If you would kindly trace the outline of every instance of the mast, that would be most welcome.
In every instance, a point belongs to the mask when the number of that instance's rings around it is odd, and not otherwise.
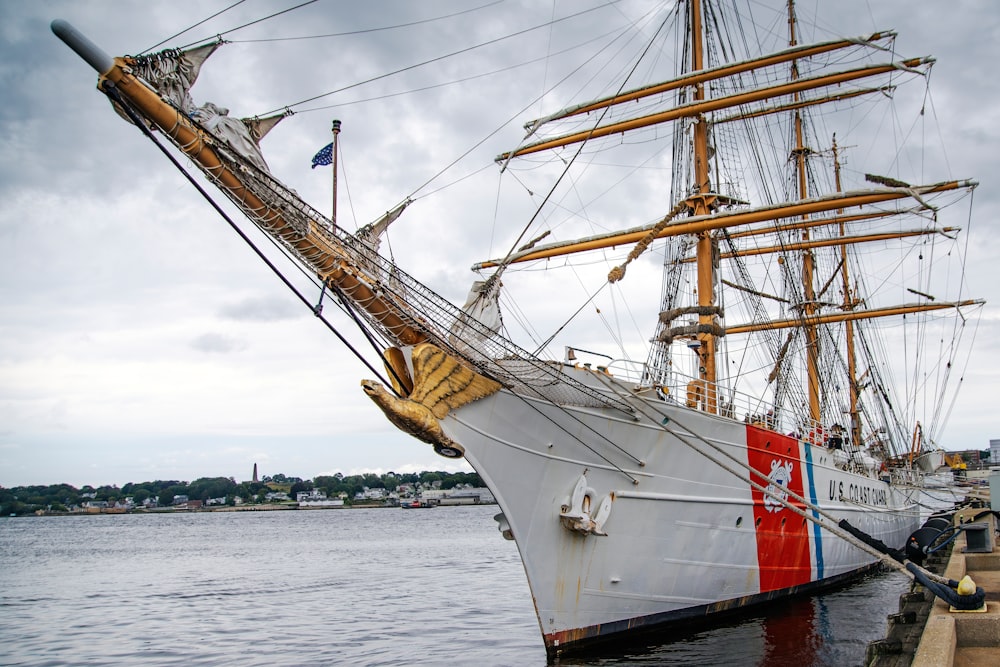
[[[814,282],[814,255],[808,247],[803,250],[802,261],[803,302],[801,311],[807,323],[804,328],[806,348],[807,383],[809,414],[812,425],[818,425],[822,418],[820,402],[819,361],[819,349],[818,332],[815,324],[810,324],[817,310]],[[793,113],[795,144],[792,155],[795,161],[799,200],[808,199],[806,157],[812,151],[804,145],[801,109],[795,109]],[[788,0],[789,45],[793,48],[797,45],[794,0]],[[790,78],[793,82],[799,78],[797,60],[793,60],[791,64]],[[805,245],[809,242],[810,235],[809,226],[803,226],[800,238]],[[796,91],[793,95],[793,103],[797,104],[800,100],[800,94]],[[808,215],[803,215],[800,219],[804,222],[808,219]]]
[[[713,261],[717,244],[713,230],[705,230],[697,234],[697,287],[699,332],[695,335],[699,343],[697,353],[699,360],[699,376],[705,396],[705,411],[715,414],[717,407],[716,335],[704,332],[716,325],[715,305],[715,267]],[[688,203],[691,213],[695,216],[710,214],[712,200],[709,173],[708,125],[704,116],[698,116],[695,120],[693,137],[695,185],[696,195],[689,198]],[[691,0],[692,67],[695,72],[704,69],[703,30],[701,19],[701,0]],[[704,83],[698,81],[695,85],[694,99],[696,104],[705,100]]]
[[[854,329],[853,320],[846,320],[845,325],[846,352],[848,371],[850,431],[850,442],[857,446],[861,444],[861,427],[858,408],[859,391],[854,340]],[[843,303],[842,308],[844,312],[852,311],[857,304],[852,296],[849,275],[846,245],[841,245],[841,270],[843,294]],[[836,192],[842,192],[840,165],[835,133],[832,140],[832,149],[834,161],[834,171]],[[840,221],[839,226],[840,236],[845,237],[845,223]]]

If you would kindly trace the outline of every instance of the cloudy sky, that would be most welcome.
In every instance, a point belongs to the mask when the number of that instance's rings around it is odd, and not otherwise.
[[[223,475],[247,480],[255,462],[263,472],[309,477],[337,472],[468,468],[433,455],[430,447],[399,434],[360,391],[359,380],[372,375],[281,285],[142,136],[117,116],[94,87],[96,76],[48,28],[52,19],[65,18],[113,56],[188,44],[297,4],[249,0],[177,38],[169,38],[232,4],[231,0],[90,2],[0,1],[0,194],[0,486],[55,483],[99,484]],[[390,249],[407,270],[453,301],[464,301],[472,262],[503,253],[511,237],[496,231],[498,185],[492,157],[521,139],[520,124],[571,101],[568,88],[531,105],[547,87],[574,68],[573,53],[544,57],[647,19],[653,2],[460,0],[346,2],[321,0],[283,16],[225,35],[233,40],[208,61],[194,90],[195,99],[227,106],[234,116],[257,116],[330,91],[342,91],[302,105],[262,142],[271,170],[320,211],[330,209],[330,169],[309,169],[309,157],[329,141],[330,119],[343,120],[343,167],[337,220],[349,229],[365,224],[413,192],[420,197],[390,236]],[[805,37],[819,40],[895,28],[899,53],[938,57],[932,76],[934,136],[948,144],[945,174],[978,179],[969,274],[972,294],[1000,303],[995,259],[1000,165],[1000,89],[992,69],[1000,54],[1000,7],[990,0],[958,0],[949,3],[897,0],[821,2],[798,2],[800,18],[814,17],[820,4],[823,29]],[[974,359],[948,425],[946,448],[985,448],[1000,429],[993,419],[1000,354],[993,305],[986,306],[979,326]],[[596,11],[453,57],[435,58],[591,8]],[[359,347],[365,347],[344,316],[330,307],[326,314]],[[774,2],[761,2],[764,24],[775,24]],[[380,79],[385,74],[431,59],[431,64]],[[352,33],[310,40],[254,40]],[[311,283],[297,276],[298,287],[315,297]],[[514,218],[529,210],[512,205],[503,212]],[[547,313],[552,306],[537,294],[536,309]]]

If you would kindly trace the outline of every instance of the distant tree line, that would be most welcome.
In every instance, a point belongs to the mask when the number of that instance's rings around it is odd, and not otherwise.
[[[439,481],[441,489],[450,489],[462,484],[480,487],[484,485],[476,473],[456,473],[424,471],[420,473],[394,473],[376,474],[318,476],[311,480],[279,474],[262,477],[259,482],[238,482],[232,477],[200,478],[190,482],[173,480],[164,480],[95,487],[86,485],[79,489],[67,484],[58,484],[7,488],[0,486],[0,516],[29,514],[39,510],[62,512],[81,506],[89,500],[102,501],[112,504],[131,498],[138,507],[151,498],[155,498],[159,506],[170,506],[175,496],[182,495],[191,500],[226,498],[227,504],[232,504],[237,496],[247,503],[265,502],[265,494],[275,491],[286,491],[293,499],[299,491],[322,490],[331,498],[345,493],[349,501],[366,488],[384,488],[392,492],[402,484],[420,484],[427,486]]]

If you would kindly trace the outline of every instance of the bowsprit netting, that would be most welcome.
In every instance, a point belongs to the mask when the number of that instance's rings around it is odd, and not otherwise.
[[[221,142],[214,141],[210,132],[189,117],[182,120],[195,128],[202,146],[183,145],[169,132],[163,132],[178,149],[190,156],[201,150],[211,150],[219,160],[219,167],[207,167],[198,160],[191,160],[252,222],[278,242],[282,249],[315,274],[322,276],[331,259],[336,260],[370,291],[378,297],[408,326],[424,335],[432,343],[462,358],[484,375],[495,378],[514,392],[538,397],[556,404],[614,408],[631,413],[627,404],[567,376],[559,363],[543,360],[525,350],[415,279],[379,253],[364,239],[346,232],[303,201],[290,189]],[[402,344],[395,331],[366,309],[360,307],[357,312],[371,328],[393,344]],[[229,186],[220,176],[225,172],[237,175],[240,187]],[[342,290],[351,298],[350,290]]]

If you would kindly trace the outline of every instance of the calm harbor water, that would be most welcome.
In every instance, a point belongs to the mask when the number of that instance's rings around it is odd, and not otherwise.
[[[544,665],[546,660],[527,584],[514,544],[502,539],[492,518],[499,508],[486,506],[405,511],[396,509],[113,515],[0,519],[0,664],[7,665],[390,665]],[[897,612],[897,599],[909,584],[900,574],[882,574],[821,597],[783,603],[712,629],[673,633],[643,647],[600,651],[559,661],[563,665],[757,665],[764,666],[861,665],[867,642],[885,635],[887,613]]]

